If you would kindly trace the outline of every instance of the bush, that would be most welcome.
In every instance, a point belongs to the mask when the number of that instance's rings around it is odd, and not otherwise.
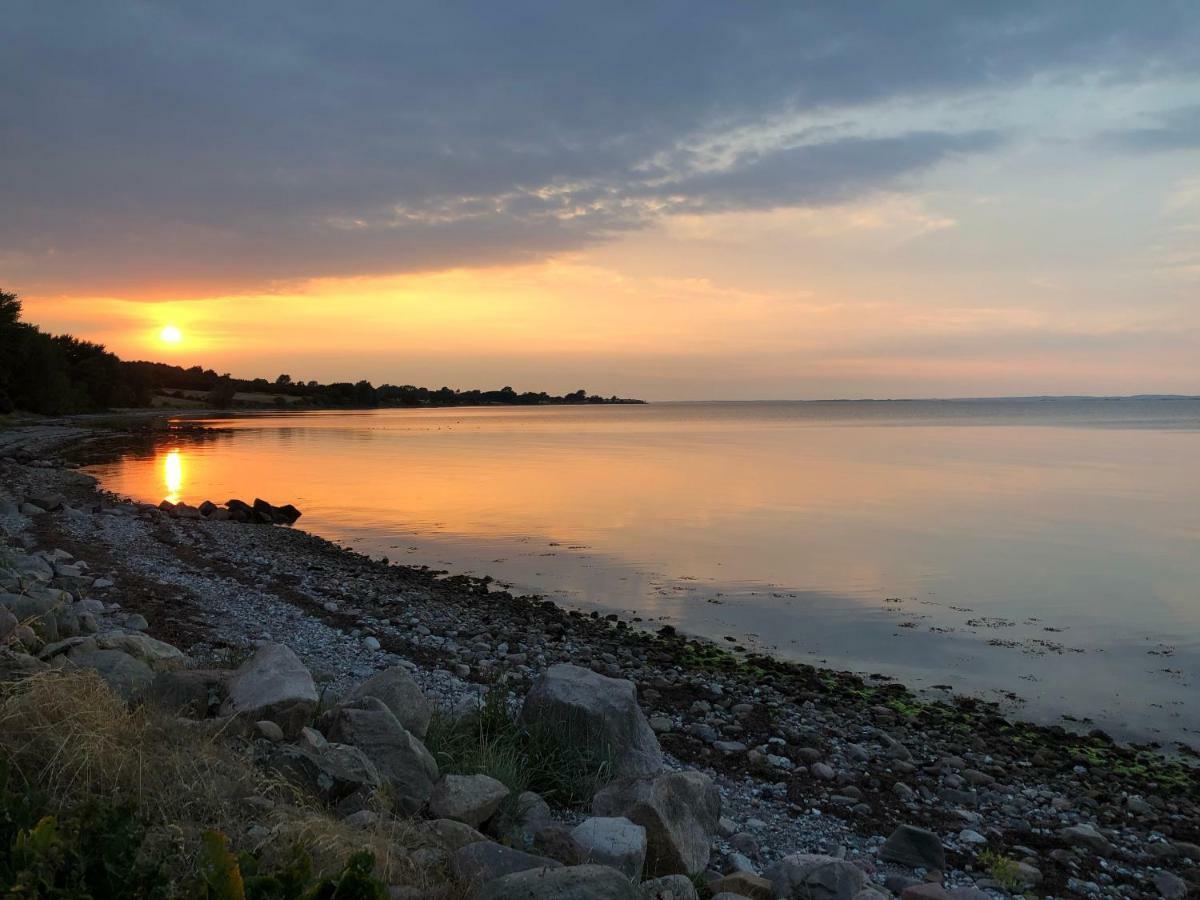
[[[572,732],[536,724],[521,723],[509,705],[504,691],[498,686],[492,686],[478,712],[459,718],[440,712],[433,716],[426,737],[426,745],[445,774],[486,774],[503,783],[514,796],[525,790],[535,791],[549,801],[576,806],[588,804],[597,790],[613,777],[613,753],[611,748],[592,749],[594,742]]]

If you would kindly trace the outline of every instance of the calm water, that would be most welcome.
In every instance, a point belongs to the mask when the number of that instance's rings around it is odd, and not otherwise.
[[[887,675],[936,691],[939,685],[1011,702],[1025,716],[1048,721],[1069,712],[1123,736],[1200,743],[1200,707],[1193,700],[1200,673],[1200,403],[1190,400],[655,404],[623,407],[498,408],[261,415],[213,422],[224,430],[94,468],[106,488],[143,500],[254,498],[294,503],[304,511],[300,526],[377,556],[495,577],[521,591],[542,593],[574,607],[614,610],[802,660]]]

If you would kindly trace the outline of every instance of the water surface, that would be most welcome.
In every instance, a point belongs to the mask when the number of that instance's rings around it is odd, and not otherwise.
[[[581,608],[612,610],[800,660],[895,676],[917,687],[945,686],[1015,703],[1031,719],[1087,718],[1121,736],[1199,742],[1200,714],[1192,700],[1200,666],[1200,400],[1018,401],[655,404],[644,406],[446,409],[259,415],[215,421],[222,431],[93,468],[107,488],[146,501],[263,498],[303,509],[300,526],[377,556],[481,575]]]

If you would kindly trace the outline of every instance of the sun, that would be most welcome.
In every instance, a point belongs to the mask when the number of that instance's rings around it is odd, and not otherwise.
[[[177,344],[181,342],[183,337],[181,330],[176,325],[168,325],[163,327],[158,336],[162,342],[169,344]]]

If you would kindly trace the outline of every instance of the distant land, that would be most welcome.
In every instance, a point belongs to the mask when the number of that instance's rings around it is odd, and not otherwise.
[[[189,368],[150,361],[124,361],[98,344],[66,335],[50,335],[21,320],[21,303],[15,294],[0,291],[0,416],[17,411],[49,415],[91,412],[122,408],[294,409],[513,405],[637,404],[640,400],[592,395],[583,388],[561,396],[543,392],[517,392],[509,385],[496,390],[437,388],[385,384],[376,386],[365,380],[324,384],[313,381],[299,381],[284,373],[272,380],[235,378],[198,365]]]

